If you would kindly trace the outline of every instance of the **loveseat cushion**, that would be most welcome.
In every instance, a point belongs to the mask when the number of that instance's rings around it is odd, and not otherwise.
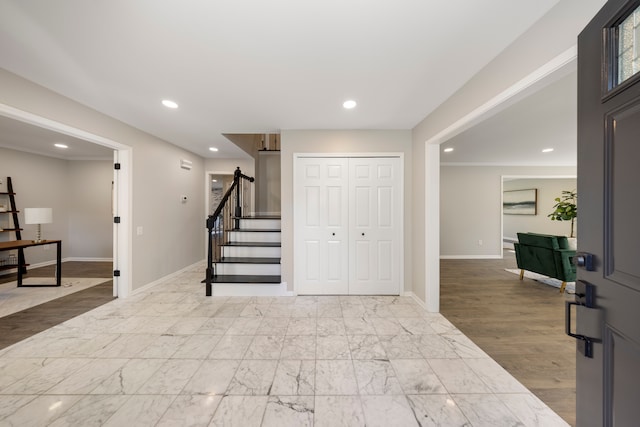
[[[549,235],[534,233],[517,233],[519,243],[524,245],[550,249],[560,249],[560,245],[558,239],[559,238],[563,237],[567,246],[566,237]]]

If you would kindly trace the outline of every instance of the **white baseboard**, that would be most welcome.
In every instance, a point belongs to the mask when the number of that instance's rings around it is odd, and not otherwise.
[[[82,262],[113,262],[113,258],[90,257],[67,257],[69,258],[65,258],[61,261],[65,262],[67,261]]]
[[[440,255],[440,259],[502,259],[502,255]]]
[[[193,264],[183,268],[177,271],[162,277],[158,279],[132,291],[130,295],[132,296],[137,294],[148,290],[160,284],[170,280],[185,272],[197,267],[202,264],[204,260],[200,260]],[[203,294],[204,292],[204,283],[203,285]]]
[[[112,262],[112,258],[94,258],[72,257],[68,257],[66,258],[62,258],[61,261],[63,263],[68,261],[91,262]],[[57,261],[55,260],[51,260],[33,264],[30,264],[27,270],[28,271],[35,268],[44,267],[52,265],[55,265]],[[11,269],[0,272],[0,276],[4,275],[17,273],[17,269]]]
[[[411,291],[407,291],[402,294],[404,296],[410,297],[422,308],[426,311],[427,309],[426,303],[419,298],[415,293]]]
[[[295,296],[293,292],[287,290],[287,285],[286,281],[281,283],[267,284],[258,284],[250,283],[238,284],[214,283],[212,287],[212,292],[213,296]]]

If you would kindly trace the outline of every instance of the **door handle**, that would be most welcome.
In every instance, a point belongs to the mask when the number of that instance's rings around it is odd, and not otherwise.
[[[583,252],[578,252],[573,258],[573,264],[579,267],[585,268],[588,271],[595,271],[594,260],[594,255],[589,253]]]
[[[565,331],[567,335],[576,339],[579,340],[582,345],[578,344],[580,350],[583,355],[588,358],[593,358],[593,341],[588,337],[579,334],[575,334],[571,332],[571,305],[579,306],[583,304],[573,301],[566,301],[565,322]]]
[[[575,301],[566,301],[565,308],[565,334],[578,340],[577,346],[578,351],[588,358],[593,358],[593,343],[596,339],[596,338],[572,332],[571,321],[571,306],[582,307],[590,309],[595,309],[594,296],[595,298],[595,286],[585,281],[579,280],[576,282]]]

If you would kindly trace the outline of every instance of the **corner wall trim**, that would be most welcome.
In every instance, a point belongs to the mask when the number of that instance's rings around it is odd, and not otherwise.
[[[426,303],[419,298],[418,297],[414,292],[410,291],[405,291],[407,292],[403,292],[402,296],[409,297],[413,299],[420,307],[426,311],[428,311]]]
[[[174,278],[183,273],[201,265],[207,261],[202,260],[190,265],[185,267],[179,270],[169,274],[145,285],[132,291],[130,295],[133,296],[148,290],[158,285],[168,281]],[[203,296],[204,294],[204,284],[202,288]]]

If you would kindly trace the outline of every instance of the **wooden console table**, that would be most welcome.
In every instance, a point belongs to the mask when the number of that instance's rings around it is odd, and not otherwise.
[[[19,254],[22,254],[23,249],[30,247],[55,244],[56,246],[56,260],[57,264],[56,273],[56,284],[27,285],[23,285],[22,282],[24,271],[26,266],[24,262],[24,256],[19,256],[18,264],[12,267],[16,267],[18,272],[17,285],[19,287],[46,287],[61,286],[61,240],[44,240],[37,243],[32,240],[13,240],[15,241],[0,242],[0,251],[19,250]]]

